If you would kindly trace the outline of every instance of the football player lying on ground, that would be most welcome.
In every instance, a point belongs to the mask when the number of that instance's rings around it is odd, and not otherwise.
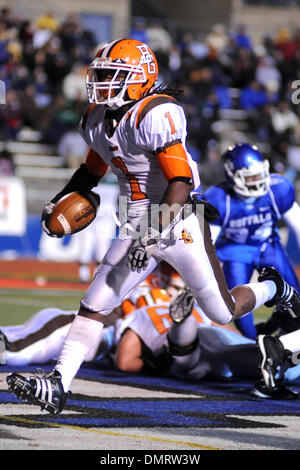
[[[120,234],[111,244],[80,304],[79,312],[75,317],[52,372],[42,377],[34,376],[22,382],[16,374],[11,374],[7,379],[10,390],[35,404],[39,404],[52,413],[60,413],[66,402],[68,390],[80,367],[92,350],[96,350],[104,325],[114,310],[130,292],[146,278],[161,261],[166,261],[178,272],[201,308],[211,320],[221,325],[229,323],[266,303],[286,305],[294,316],[300,316],[300,297],[275,269],[265,268],[260,274],[258,282],[237,286],[229,291],[212,243],[207,219],[211,208],[208,203],[192,204],[192,193],[200,184],[198,169],[186,149],[186,119],[182,108],[173,96],[171,88],[155,88],[158,76],[156,57],[146,44],[130,39],[111,41],[99,51],[88,70],[87,89],[91,105],[81,121],[79,131],[90,148],[86,160],[74,174],[62,191],[46,204],[42,214],[43,228],[51,235],[47,225],[54,205],[61,197],[72,192],[88,192],[97,185],[109,167],[117,176],[120,189]]]
[[[221,160],[224,170],[225,180],[220,184],[209,187],[202,197],[214,205],[218,209],[220,216],[210,226],[217,255],[221,262],[226,281],[229,288],[249,282],[255,269],[259,271],[265,267],[271,265],[277,269],[287,282],[299,292],[299,284],[296,272],[281,243],[278,227],[279,221],[283,220],[286,225],[295,235],[300,247],[300,207],[296,200],[294,184],[284,176],[279,174],[269,173],[269,162],[256,147],[245,143],[240,143],[231,147],[222,155]],[[254,340],[259,332],[256,328],[252,312],[235,321],[235,324],[242,334]],[[287,322],[290,314],[286,313]]]
[[[272,336],[259,336],[258,340],[260,355],[254,341],[244,337],[232,327],[220,327],[212,323],[194,303],[194,299],[188,290],[182,289],[172,302],[166,290],[157,288],[140,286],[132,296],[122,303],[122,312],[127,314],[113,325],[104,329],[101,341],[96,350],[91,352],[86,361],[99,361],[105,356],[111,355],[116,367],[123,372],[148,372],[170,376],[185,380],[199,380],[210,376],[217,380],[231,377],[257,379],[251,394],[256,397],[279,399],[296,399],[298,394],[283,384],[283,379],[289,380],[289,372],[293,366],[293,380],[300,375],[300,366],[294,367],[296,361],[299,341],[300,330],[283,336],[278,339]],[[40,311],[23,325],[0,328],[6,343],[6,349],[3,355],[3,362],[9,365],[43,364],[57,359],[63,342],[68,332],[75,313],[54,308]],[[180,283],[174,281],[169,290],[171,296]]]

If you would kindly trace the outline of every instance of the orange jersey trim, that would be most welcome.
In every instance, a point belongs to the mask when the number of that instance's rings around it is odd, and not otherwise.
[[[153,109],[155,107],[161,104],[168,103],[175,103],[176,105],[176,100],[170,96],[161,94],[162,95],[152,95],[143,100],[138,110],[136,117],[136,127],[138,130],[141,123],[141,122],[149,111]]]
[[[134,304],[131,300],[127,299],[126,299],[122,302],[121,307],[123,315],[124,316],[125,316],[131,313],[136,310],[136,308]]]
[[[165,176],[168,181],[176,177],[183,177],[192,178],[192,173],[188,161],[187,155],[185,150],[181,143],[177,142],[167,147],[161,152],[157,153],[157,157],[161,168]]]
[[[89,149],[88,153],[87,153],[85,161],[86,167],[89,173],[102,177],[105,175],[108,169],[108,165],[104,162],[99,154],[92,149]]]

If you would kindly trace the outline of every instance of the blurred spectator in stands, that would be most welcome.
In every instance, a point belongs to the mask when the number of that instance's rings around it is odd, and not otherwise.
[[[44,106],[41,106],[41,103],[37,89],[37,85],[34,83],[29,83],[24,90],[20,92],[18,96],[19,97],[21,116],[22,114],[22,122],[24,126],[27,126],[35,130],[40,130],[42,127],[44,108]]]
[[[232,86],[239,88],[243,88],[249,85],[249,83],[255,79],[256,61],[255,57],[252,51],[246,48],[238,48],[233,58],[230,68],[230,73],[232,81]]]
[[[21,128],[22,124],[22,116],[21,112],[20,105],[16,91],[10,89],[6,91],[6,104],[0,106],[0,132],[3,140],[8,141],[13,140],[17,140],[17,135]]]
[[[288,102],[286,101],[280,101],[277,108],[275,108],[272,114],[272,123],[274,130],[279,136],[283,137],[287,137],[293,135],[296,131],[300,124],[300,120],[296,113],[293,112]]]
[[[192,58],[196,60],[201,60],[208,56],[209,54],[209,47],[206,43],[206,41],[201,34],[197,34],[196,36],[191,35],[187,37],[188,41],[186,45],[187,49]]]
[[[146,28],[146,32],[148,40],[148,44],[151,49],[156,53],[158,51],[163,51],[165,54],[169,51],[172,44],[172,39],[169,33],[158,20],[154,20]]]
[[[225,29],[224,25],[220,24],[216,24],[208,34],[206,38],[206,43],[215,53],[218,56],[223,52],[228,45],[229,43],[229,39]]]
[[[146,28],[146,32],[148,40],[147,43],[151,49],[152,49],[156,56],[161,68],[167,69],[168,63],[168,56],[170,49],[172,45],[172,39],[169,33],[158,20],[154,20]]]
[[[65,77],[69,73],[71,65],[67,53],[63,51],[51,46],[47,50],[45,66],[44,68],[50,85],[51,85],[51,92],[55,95],[60,91],[62,82]]]
[[[86,70],[80,63],[75,63],[72,68],[70,72],[64,78],[62,84],[62,89],[65,96],[70,100],[78,100],[86,102],[87,98],[86,89]]]
[[[59,142],[58,147],[58,155],[64,157],[66,166],[71,169],[77,169],[81,163],[84,163],[85,157],[87,153],[88,148],[85,142],[82,138],[78,131],[78,127],[74,126],[62,136]]]
[[[287,162],[289,166],[293,171],[293,173],[289,170],[289,174],[292,180],[293,180],[298,177],[297,176],[297,172],[299,177],[300,173],[300,143],[298,140],[298,143],[289,146],[289,147],[287,155]]]
[[[79,16],[76,14],[70,14],[62,24],[59,32],[58,37],[61,42],[61,49],[69,56],[71,66],[74,62],[86,59],[89,63],[90,58],[91,50],[96,47],[96,42],[93,33],[84,29],[81,24]]]
[[[268,90],[272,91],[272,93],[278,93],[280,89],[281,83],[281,75],[278,69],[275,64],[275,62],[273,58],[269,56],[263,56],[260,60],[257,66],[256,71],[255,77],[256,81],[266,88]]]
[[[13,176],[15,173],[15,167],[12,153],[6,149],[4,149],[0,151],[0,176]]]
[[[148,42],[148,38],[146,30],[146,22],[144,18],[138,17],[133,19],[133,23],[131,27],[129,37],[145,43],[147,44]]]
[[[262,108],[260,108],[258,112],[254,113],[250,113],[247,119],[249,124],[249,130],[252,134],[256,136],[258,141],[267,143],[271,144],[273,140],[275,135],[272,122],[272,115],[275,108],[270,103],[266,103]]]
[[[9,43],[10,38],[10,34],[6,27],[5,23],[0,21],[0,64],[7,64],[10,59],[11,55],[9,52],[7,47]]]
[[[13,73],[11,74],[10,87],[16,90],[20,91],[24,91],[28,84],[32,82],[32,77],[27,67],[21,63],[16,67],[15,66]]]
[[[23,48],[27,46],[28,43],[32,44],[33,40],[34,32],[34,28],[30,20],[26,20],[21,23],[19,28],[18,37],[21,42],[23,46]]]
[[[44,123],[44,138],[47,143],[56,145],[66,132],[74,128],[74,126],[78,126],[79,122],[86,107],[86,103],[78,100],[69,100],[61,93],[56,98],[53,104],[49,109],[49,113],[47,113],[47,118]]]
[[[231,36],[235,42],[237,47],[239,48],[243,48],[248,50],[252,50],[252,42],[250,36],[247,31],[247,26],[244,24],[242,24],[237,26],[236,31],[231,32]]]
[[[59,26],[59,22],[52,12],[48,12],[43,15],[37,18],[36,23],[37,28],[40,29],[49,30],[53,32],[57,31],[57,30]]]
[[[168,66],[169,76],[167,82],[171,83],[174,82],[179,82],[182,77],[182,59],[181,52],[179,47],[175,45],[173,45],[170,49],[168,59]]]
[[[35,99],[36,103],[39,108],[44,108],[52,104],[54,96],[53,96],[51,87],[46,73],[43,66],[36,66],[33,72],[33,81],[36,86],[36,92]]]
[[[3,7],[0,11],[0,22],[3,22],[8,29],[12,28],[17,25],[17,19],[14,14],[12,9],[9,7]]]
[[[274,41],[274,45],[276,49],[280,52],[284,61],[287,61],[291,59],[294,53],[294,46],[291,37],[291,33],[289,29],[287,28],[281,28],[278,32],[278,33]]]
[[[33,36],[33,44],[35,49],[39,49],[46,45],[46,44],[54,34],[57,30],[59,26],[59,22],[50,11],[44,15],[40,16],[36,21],[35,28]]]
[[[193,89],[197,97],[200,106],[205,102],[208,96],[212,93],[213,89],[213,82],[212,84],[213,73],[212,69],[208,67],[204,67],[200,64],[196,66],[190,73],[189,78],[189,82]]]
[[[240,104],[242,108],[247,111],[258,108],[262,108],[268,101],[267,94],[264,88],[258,82],[254,80],[249,85],[242,89],[240,96]]]

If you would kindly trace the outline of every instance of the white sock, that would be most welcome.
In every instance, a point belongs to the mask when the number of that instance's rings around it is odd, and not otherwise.
[[[263,305],[270,300],[276,295],[277,291],[276,285],[273,281],[269,280],[266,280],[258,283],[254,283],[244,284],[248,287],[253,291],[256,298],[256,304],[253,310],[255,310]]]
[[[102,337],[103,324],[99,322],[77,314],[72,324],[69,332],[64,342],[59,358],[55,367],[55,370],[59,371],[62,377],[62,384],[65,392],[67,392],[73,379],[76,375],[81,365],[87,357],[89,357],[96,352]]]
[[[184,346],[189,345],[194,342],[198,334],[197,323],[193,315],[191,315],[180,324],[172,323],[171,327],[168,334],[171,342],[179,346]]]

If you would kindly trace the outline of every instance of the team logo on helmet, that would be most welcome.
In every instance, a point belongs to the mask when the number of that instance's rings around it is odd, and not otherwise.
[[[158,71],[156,71],[156,67],[153,55],[145,44],[140,45],[136,46],[139,50],[141,54],[140,64],[142,65],[147,64],[148,73],[150,74],[154,74]]]

